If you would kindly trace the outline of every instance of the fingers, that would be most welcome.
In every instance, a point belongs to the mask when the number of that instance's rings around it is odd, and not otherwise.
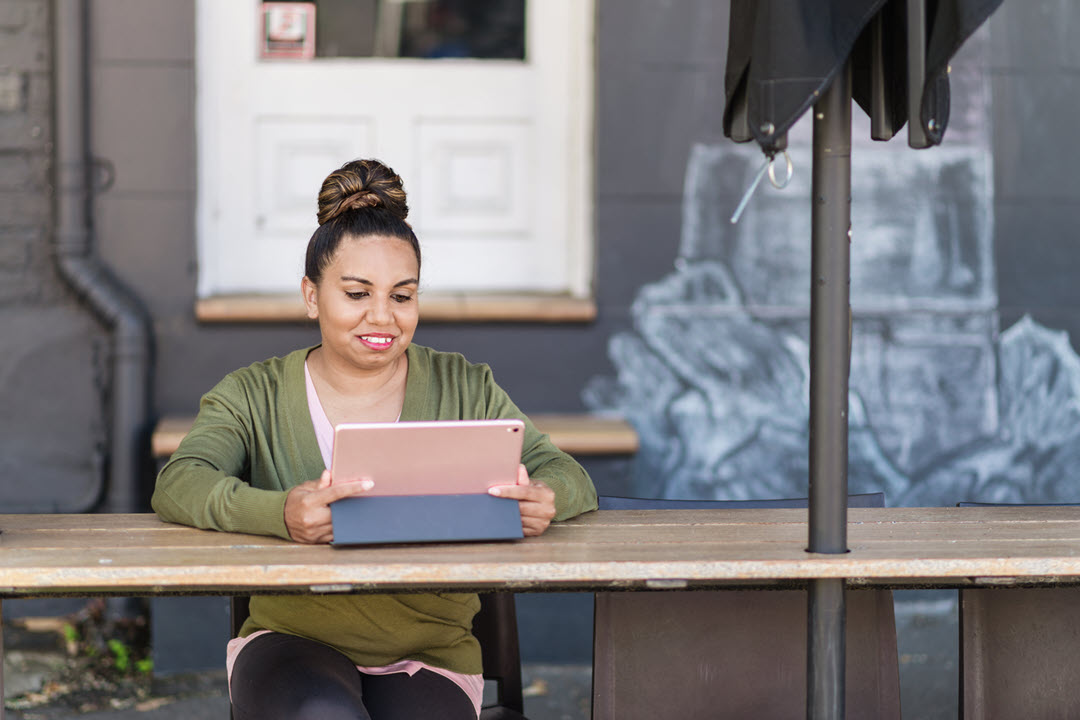
[[[331,503],[344,498],[362,495],[375,485],[369,478],[354,482],[332,484],[328,470],[316,480],[305,482],[291,489],[286,497],[285,508],[285,524],[290,535],[296,542],[311,543],[327,543],[333,540]]]
[[[528,496],[519,499],[522,509],[523,514],[543,516],[550,514],[553,519],[555,511],[555,498],[554,493],[547,486],[530,486]]]
[[[523,534],[528,537],[541,535],[549,526],[554,516],[554,508],[553,504],[549,506],[533,503],[522,502],[520,505]]]
[[[312,496],[320,491],[316,489],[320,481],[313,481],[295,487],[289,491],[285,501],[284,518],[288,532],[294,541],[305,543],[324,543],[332,539],[332,517],[329,508],[324,504],[313,500]]]
[[[544,502],[549,496],[553,504],[554,498],[554,493],[547,485],[540,481],[530,481],[529,484],[501,485],[489,488],[489,494],[499,497],[515,499],[525,501]]]
[[[545,521],[538,519],[530,519],[523,516],[522,521],[523,537],[536,537],[542,535],[550,525],[550,521]]]
[[[333,502],[344,498],[356,496],[364,494],[371,490],[374,486],[374,482],[369,479],[365,478],[360,480],[336,484],[321,488],[312,493],[316,501],[328,505]]]
[[[499,497],[518,500],[522,522],[523,534],[528,537],[543,534],[555,516],[555,495],[553,490],[541,481],[530,480],[524,466],[520,466],[518,477],[518,484],[497,486],[489,488],[489,494]]]

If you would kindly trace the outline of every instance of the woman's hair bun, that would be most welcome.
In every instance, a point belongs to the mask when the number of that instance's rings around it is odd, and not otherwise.
[[[405,193],[401,179],[392,169],[377,160],[365,159],[350,161],[324,179],[318,198],[318,221],[321,226],[348,211],[369,208],[384,208],[402,220],[406,219],[408,212]]]

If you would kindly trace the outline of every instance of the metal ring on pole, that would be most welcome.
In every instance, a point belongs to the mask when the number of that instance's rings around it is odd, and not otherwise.
[[[777,152],[767,154],[765,160],[742,197],[730,219],[731,224],[737,223],[755,190],[767,173],[771,184],[777,189],[782,189],[786,187],[793,176],[793,164],[790,156],[785,149],[783,153],[786,166],[786,175],[782,182],[777,182],[775,168]]]
[[[793,176],[793,164],[790,155],[785,149],[782,154],[783,154],[786,166],[786,175],[782,182],[778,182],[776,178],[775,168],[776,164],[776,155],[771,156],[768,168],[768,174],[770,182],[775,189],[783,189],[788,185]]]

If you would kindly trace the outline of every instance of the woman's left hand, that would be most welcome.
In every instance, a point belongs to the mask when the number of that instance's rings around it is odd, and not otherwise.
[[[540,535],[546,530],[555,515],[555,492],[542,481],[530,479],[524,465],[519,465],[517,484],[496,486],[489,489],[490,494],[499,497],[518,500],[522,522],[523,533],[526,537]]]

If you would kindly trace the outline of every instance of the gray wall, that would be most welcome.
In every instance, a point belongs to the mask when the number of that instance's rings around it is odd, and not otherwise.
[[[76,305],[53,271],[49,241],[50,213],[51,69],[48,44],[49,24],[48,3],[31,0],[13,0],[0,8],[0,188],[0,339],[0,474],[3,478],[0,505],[4,510],[80,508],[92,503],[99,494],[103,460],[103,339],[94,321]]]
[[[598,317],[594,323],[565,325],[489,324],[421,325],[416,341],[490,363],[499,381],[526,411],[584,411],[582,391],[590,378],[610,371],[607,339],[629,325],[635,290],[670,269],[678,247],[683,177],[693,139],[719,139],[720,88],[726,41],[726,9],[705,3],[599,3],[597,143]],[[155,415],[195,412],[199,396],[229,370],[318,340],[314,327],[298,324],[199,324],[193,314],[196,268],[195,245],[194,2],[169,0],[94,0],[91,4],[91,144],[93,154],[114,169],[114,180],[94,196],[95,248],[114,273],[142,299],[152,316],[155,347],[153,398]],[[35,483],[6,483],[0,490],[0,504],[13,511],[48,509],[60,498],[90,487],[105,432],[102,404],[107,387],[107,335],[57,280],[51,264],[49,241],[49,183],[50,85],[48,1],[15,0],[0,29],[18,41],[0,46],[0,73],[7,66],[28,88],[17,108],[0,107],[0,148],[5,162],[0,187],[0,271],[5,343],[0,348],[3,406],[23,410],[0,418],[1,463],[8,478],[34,474]],[[620,479],[601,462],[592,463],[604,491],[618,491]]]
[[[567,411],[620,406],[635,378],[630,339],[643,337],[642,308],[697,256],[687,253],[693,194],[688,169],[711,147],[745,163],[753,153],[730,145],[720,133],[728,3],[705,0],[599,0],[597,91],[597,321],[587,325],[422,324],[416,341],[489,362],[501,383],[526,411]],[[95,196],[96,247],[108,265],[145,303],[154,321],[154,410],[157,415],[194,412],[200,393],[233,368],[316,341],[315,329],[300,325],[203,325],[194,320],[195,250],[194,2],[190,0],[92,0],[92,152],[115,169],[114,182]],[[60,283],[52,267],[49,243],[51,107],[49,1],[7,0],[0,9],[0,338],[0,511],[76,510],[91,507],[100,496],[106,416],[108,341],[103,330]],[[1076,46],[1080,7],[1070,0],[1034,0],[1003,5],[976,42],[983,54],[964,60],[972,82],[986,86],[985,106],[967,126],[978,139],[953,130],[940,150],[970,148],[977,163],[990,158],[988,187],[967,197],[988,207],[991,262],[982,349],[994,368],[1015,366],[998,330],[1044,328],[1048,331],[1025,345],[1049,352],[1059,376],[1077,384],[1072,363],[1080,334],[1080,251],[1074,230],[1080,187],[1072,129],[1080,99],[1080,51]],[[886,440],[879,448],[886,467],[898,472],[910,504],[951,504],[969,489],[1003,489],[998,496],[1027,500],[1080,500],[1074,484],[1045,482],[1061,465],[1048,460],[987,468],[979,453],[999,437],[985,416],[1011,397],[997,381],[974,389],[987,397],[955,448],[967,465],[909,463]],[[954,715],[954,647],[939,639],[951,632],[954,607],[947,595],[907,597],[901,617],[906,676],[935,686],[922,717]],[[635,462],[603,458],[587,463],[602,493],[646,490],[662,455],[646,452]],[[626,409],[658,449],[693,437],[669,422],[671,404],[645,414],[640,404]],[[715,176],[724,181],[703,229],[729,243],[723,224],[744,183],[742,170],[729,176],[721,168]],[[583,617],[581,599],[526,605],[523,617],[530,628],[562,611]],[[764,194],[754,200],[759,220],[803,214],[800,200]],[[536,658],[581,658],[581,649],[536,644],[526,630],[525,649]],[[738,493],[718,482],[656,488],[717,496]],[[990,472],[991,484],[957,485],[960,472]],[[767,329],[798,339],[802,330],[797,320]],[[1047,457],[1062,461],[1069,436],[1062,436]],[[889,427],[889,418],[877,410],[869,429]],[[803,281],[791,278],[783,289],[798,297]],[[759,493],[744,473],[739,493]],[[702,307],[731,307],[712,295]],[[1071,388],[1054,387],[1052,395],[1070,398]],[[1054,423],[1045,414],[1019,423]],[[873,486],[877,474],[852,477]],[[801,252],[796,243],[777,250],[788,254]],[[716,368],[698,371],[706,380]]]

